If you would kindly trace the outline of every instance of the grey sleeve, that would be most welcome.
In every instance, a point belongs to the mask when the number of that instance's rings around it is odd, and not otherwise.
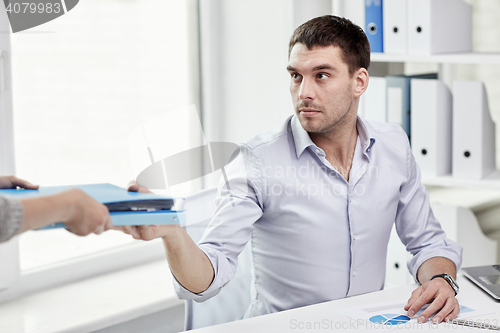
[[[17,234],[18,230],[20,229],[23,218],[24,210],[21,201],[13,198],[0,196],[0,243],[8,240]]]

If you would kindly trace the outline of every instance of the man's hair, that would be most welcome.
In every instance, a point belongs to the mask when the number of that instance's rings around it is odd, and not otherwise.
[[[342,52],[342,59],[348,66],[350,75],[353,75],[356,70],[360,68],[368,69],[370,62],[370,45],[366,36],[362,29],[353,23],[348,19],[331,15],[322,16],[314,18],[300,25],[294,32],[290,40],[288,57],[290,56],[293,46],[298,43],[304,44],[310,50],[317,46],[326,47],[331,46],[335,46],[340,48]]]

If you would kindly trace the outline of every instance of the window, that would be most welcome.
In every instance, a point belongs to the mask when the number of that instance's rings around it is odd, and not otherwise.
[[[139,1],[101,0],[81,1],[71,12],[41,26],[11,35],[12,80],[16,175],[43,186],[94,183],[110,183],[124,187],[137,176],[132,167],[129,145],[129,136],[141,123],[197,102],[198,90],[197,70],[196,1],[143,0]],[[80,238],[62,230],[28,232],[20,236],[20,267],[27,272],[82,256],[95,256],[98,251],[126,249],[132,246],[145,247],[143,242],[133,240],[130,236],[114,231],[102,235]],[[199,135],[190,135],[188,125],[184,130],[192,145],[198,146]],[[183,187],[184,194],[197,188],[191,184],[190,188]],[[157,250],[159,245],[152,246]]]

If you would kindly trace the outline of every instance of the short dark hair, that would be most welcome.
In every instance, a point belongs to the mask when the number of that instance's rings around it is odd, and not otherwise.
[[[333,46],[339,47],[342,51],[342,59],[348,66],[350,75],[353,75],[356,70],[360,68],[368,69],[370,62],[370,45],[364,31],[359,27],[346,18],[330,15],[323,16],[314,18],[300,25],[294,32],[290,40],[288,57],[290,56],[293,46],[298,43],[302,43],[310,50],[316,46],[320,46],[324,47]]]

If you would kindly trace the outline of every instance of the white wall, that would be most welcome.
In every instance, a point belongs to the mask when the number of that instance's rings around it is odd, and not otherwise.
[[[289,77],[286,67],[288,63],[288,43],[295,27],[311,18],[331,13],[332,9],[332,0],[254,0],[250,1],[218,0],[202,0],[200,4],[200,20],[202,79],[202,96],[203,125],[207,141],[223,141],[237,143],[243,142],[258,134],[283,123],[286,118],[294,113],[289,92]],[[216,186],[220,177],[219,172],[205,178],[205,186]]]
[[[288,89],[287,56],[287,46],[292,27],[290,0],[258,0],[248,1],[214,0],[212,1],[201,1],[202,9],[202,26],[201,35],[202,41],[203,99],[205,133],[208,141],[226,141],[240,143],[263,131],[281,123],[292,111]]]

